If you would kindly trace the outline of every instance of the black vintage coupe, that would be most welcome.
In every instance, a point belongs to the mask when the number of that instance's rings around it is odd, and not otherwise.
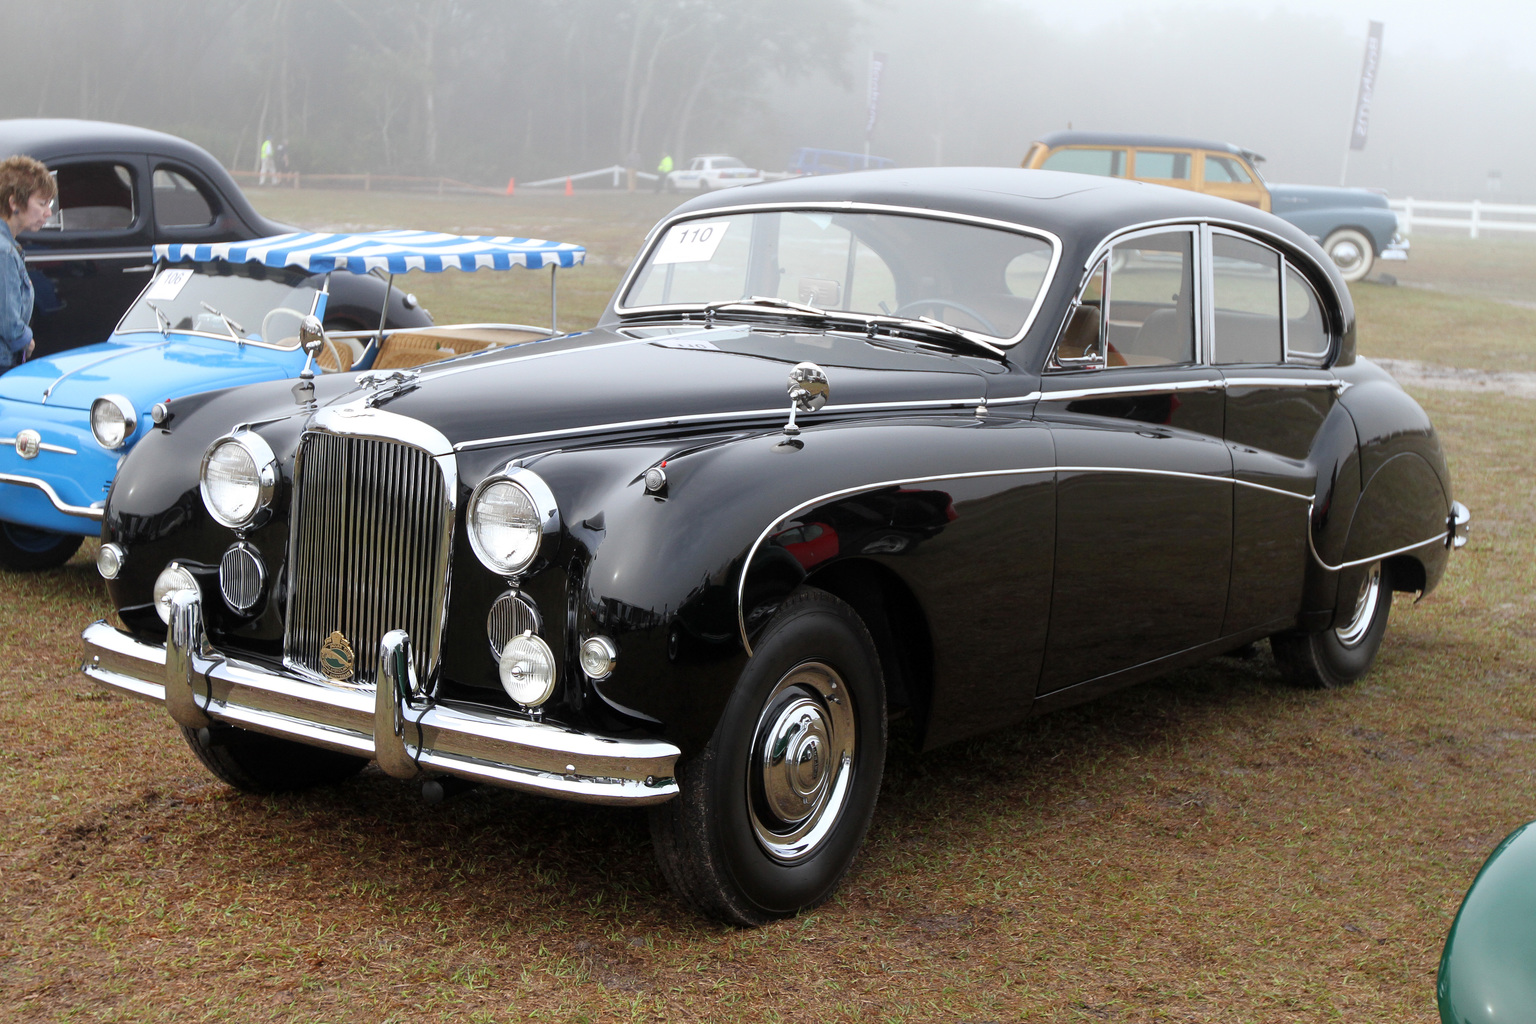
[[[128,456],[107,503],[101,563],[117,616],[84,631],[85,673],[105,686],[164,703],[194,752],[220,779],[255,793],[335,782],[372,760],[439,793],[447,776],[591,803],[649,805],[661,869],[688,905],[729,922],[762,923],[823,901],[852,864],[878,798],[891,716],[915,718],[924,749],[1019,721],[1265,638],[1288,678],[1303,686],[1345,685],[1368,671],[1386,630],[1393,592],[1432,590],[1467,530],[1433,426],[1389,376],[1357,355],[1349,292],[1316,244],[1288,223],[1240,204],[1166,188],[1036,170],[931,169],[864,172],[755,185],[686,202],[654,230],[595,330],[409,371],[255,385],[184,403]]]
[[[228,172],[205,150],[179,137],[130,125],[74,119],[0,119],[0,158],[22,153],[43,161],[55,175],[59,192],[55,216],[41,229],[19,238],[36,288],[32,324],[37,344],[34,357],[106,340],[155,269],[151,250],[154,243],[199,243],[246,240],[295,230],[264,218],[253,209]],[[326,324],[339,331],[376,327],[387,289],[382,278],[341,276],[330,294]],[[392,293],[387,317],[392,326],[430,326],[431,318],[401,291]]]

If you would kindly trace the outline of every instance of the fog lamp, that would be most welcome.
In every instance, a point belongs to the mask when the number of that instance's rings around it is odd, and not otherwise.
[[[509,641],[503,650],[498,668],[500,681],[508,695],[516,702],[525,707],[536,707],[547,701],[553,692],[556,680],[555,663],[553,653],[544,641],[529,631]]]
[[[164,623],[170,623],[171,598],[177,591],[188,590],[199,591],[197,581],[190,571],[175,562],[170,562],[156,579],[153,588],[153,599],[157,613]]]

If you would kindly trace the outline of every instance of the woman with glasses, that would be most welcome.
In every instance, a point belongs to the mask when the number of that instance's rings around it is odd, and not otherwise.
[[[34,291],[17,238],[22,233],[38,230],[50,218],[57,187],[46,166],[31,157],[17,155],[0,161],[0,215],[4,226],[0,230],[0,371],[4,371],[25,360],[34,348],[33,334],[29,322],[33,311]]]

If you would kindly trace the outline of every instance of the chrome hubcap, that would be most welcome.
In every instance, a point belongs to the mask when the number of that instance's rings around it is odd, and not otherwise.
[[[765,851],[777,860],[791,863],[810,855],[829,834],[848,798],[857,729],[849,696],[838,674],[826,664],[810,662],[795,667],[780,680],[766,702],[755,733],[747,788],[748,808],[756,838]]]
[[[1359,644],[1370,629],[1381,586],[1381,566],[1379,562],[1371,566],[1362,585],[1349,621],[1334,631],[1344,647],[1353,647]]]
[[[1330,251],[1330,256],[1340,270],[1348,271],[1358,266],[1364,257],[1360,248],[1353,240],[1344,240],[1335,244]]]

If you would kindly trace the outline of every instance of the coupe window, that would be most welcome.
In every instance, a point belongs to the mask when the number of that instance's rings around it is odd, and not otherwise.
[[[298,327],[303,317],[315,311],[321,278],[291,269],[268,268],[259,264],[219,263],[163,267],[119,323],[116,333],[177,331],[290,349],[298,346]]]
[[[1280,256],[1273,250],[1250,241],[1216,232],[1212,237],[1213,327],[1213,355],[1218,364],[1283,362],[1280,306]]]
[[[155,170],[152,178],[156,222],[161,228],[180,227],[199,227],[213,224],[214,216],[209,201],[199,189],[183,175],[173,170],[161,167]]]
[[[54,171],[58,188],[57,211],[43,229],[67,232],[127,230],[135,223],[136,215],[132,172],[125,165],[108,162],[65,164]]]
[[[934,319],[959,329],[1007,342],[1020,336],[1050,278],[1056,252],[1051,242],[1036,235],[935,218],[892,213],[786,210],[702,217],[673,224],[653,247],[624,296],[620,308],[627,313],[649,307],[699,307],[745,301],[777,300],[813,308],[806,313],[881,318]]]

